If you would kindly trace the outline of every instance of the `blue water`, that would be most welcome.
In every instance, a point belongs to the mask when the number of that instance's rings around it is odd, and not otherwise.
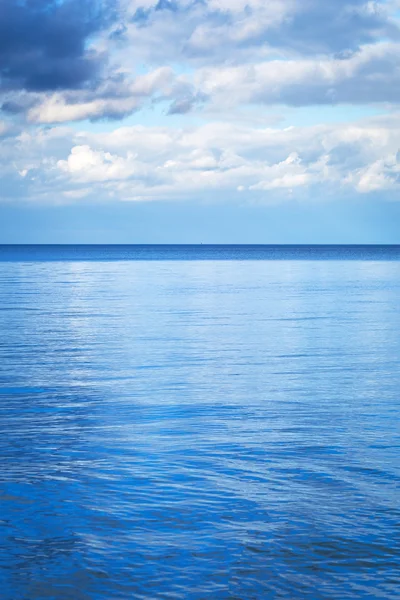
[[[327,600],[400,598],[400,247],[87,247],[7,247],[0,247],[0,600],[218,599],[223,600],[305,599]]]
[[[241,245],[237,246],[227,245],[103,245],[0,245],[0,262],[7,261],[18,262],[45,261],[87,261],[158,260],[214,260],[356,260],[381,260],[385,261],[400,260],[400,245],[383,246],[379,245],[357,245],[351,246],[319,245],[303,246],[284,245],[280,246],[272,245]]]

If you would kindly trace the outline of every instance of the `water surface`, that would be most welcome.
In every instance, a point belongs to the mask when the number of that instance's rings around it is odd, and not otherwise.
[[[398,247],[297,248],[179,247],[1,247],[0,262],[0,579],[2,600],[219,599],[223,600],[399,598],[400,437],[399,414],[400,366],[400,251]]]

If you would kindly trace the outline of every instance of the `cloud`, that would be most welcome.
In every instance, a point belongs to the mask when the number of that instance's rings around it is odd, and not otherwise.
[[[99,150],[94,150],[87,145],[73,146],[67,160],[61,160],[57,162],[57,167],[62,171],[70,175],[73,179],[85,182],[85,183],[124,180],[130,178],[136,174],[142,174],[135,164],[135,155],[129,153],[124,157]]]
[[[400,45],[396,3],[367,0],[303,0],[26,0],[2,0],[0,7],[0,104],[4,119],[0,125],[0,173],[8,189],[14,188],[15,194],[38,200],[96,198],[131,200],[233,196],[240,190],[243,200],[352,194],[397,194],[399,190],[399,117],[351,124],[282,129],[264,126],[272,117],[264,107],[253,112],[264,119],[262,128],[242,116],[255,106],[286,106],[398,104]],[[166,127],[119,127],[105,133],[78,132],[56,125],[73,121],[120,120],[146,107],[157,106],[157,122],[164,120]],[[195,112],[197,119],[185,117]],[[181,123],[179,129],[167,125]]]
[[[319,0],[306,0],[299,2],[292,0],[211,0],[199,2],[194,0],[157,1],[150,2],[122,1],[118,28],[119,39],[139,49],[140,55],[147,60],[160,62],[171,61],[187,62],[198,65],[222,63],[237,64],[265,58],[275,52],[302,56],[351,52],[363,45],[383,39],[399,39],[398,25],[388,4],[366,0],[336,0],[332,3]]]
[[[5,122],[0,120],[0,138],[8,133],[10,129],[10,126]]]
[[[198,89],[212,99],[215,106],[231,106],[248,103],[267,104],[284,104],[294,106],[347,103],[362,104],[376,102],[399,103],[400,68],[398,59],[400,51],[400,44],[385,42],[364,46],[359,51],[344,59],[318,58],[307,58],[292,60],[273,60],[252,65],[245,65],[223,68],[200,69],[196,76]]]
[[[303,164],[301,159],[295,151],[289,155],[285,160],[265,167],[263,174],[263,179],[256,184],[250,186],[250,190],[272,190],[281,188],[290,189],[308,185],[312,182],[312,172],[316,170],[316,165],[310,165]]]
[[[174,86],[174,87],[170,96],[172,102],[168,111],[169,115],[179,114],[183,115],[188,113],[207,102],[208,98],[205,93],[195,91],[192,85],[187,85],[185,90],[182,85]]]
[[[4,98],[3,111],[17,115],[21,112],[33,123],[59,123],[89,119],[120,119],[149,105],[162,102],[166,105],[165,112],[170,115],[183,115],[206,108],[210,114],[224,113],[245,104],[295,106],[384,103],[398,104],[399,100],[400,72],[398,57],[400,53],[400,45],[389,41],[361,47],[359,51],[345,58],[300,58],[288,60],[271,60],[259,63],[197,69],[194,73],[177,75],[170,66],[158,67],[133,78],[126,70],[113,72],[98,82],[95,88],[49,92],[44,94],[21,92]]]
[[[303,3],[299,3],[297,8],[290,17],[284,21],[279,29],[268,40],[271,45],[279,47],[291,47],[303,55],[312,54],[340,53],[357,50],[359,46],[374,42],[385,37],[398,37],[398,26],[391,18],[384,2],[378,2],[367,0],[335,0],[335,2],[322,2],[318,0],[307,0]]]
[[[29,121],[37,123],[58,123],[88,119],[92,120],[108,118],[113,119],[119,119],[134,112],[143,106],[148,99],[169,98],[173,92],[174,75],[171,69],[167,67],[161,67],[143,75],[138,76],[130,81],[123,75],[115,77],[101,83],[95,90],[58,92],[40,97],[27,112],[27,117]]]
[[[0,105],[4,114],[11,118],[37,123],[58,123],[91,119],[121,119],[149,105],[162,102],[165,115],[184,115],[194,111],[202,112],[208,104],[213,113],[248,103],[298,106],[345,103],[398,102],[399,71],[398,62],[399,47],[395,5],[390,3],[361,0],[339,0],[329,3],[318,0],[269,0],[87,0],[3,0],[0,6]]]
[[[391,118],[367,120],[361,123],[324,125],[310,127],[260,128],[224,122],[216,122],[189,128],[143,127],[121,127],[106,133],[75,132],[64,127],[49,128],[6,138],[0,149],[0,173],[4,182],[14,182],[15,188],[32,200],[53,202],[62,197],[66,201],[78,201],[80,197],[117,201],[183,199],[207,197],[216,201],[221,198],[233,199],[240,192],[242,200],[265,202],[288,198],[339,198],[351,194],[383,194],[394,199],[399,198],[400,186],[399,143],[400,114]]]
[[[379,159],[371,164],[359,170],[353,174],[349,174],[349,182],[354,182],[357,190],[361,193],[379,192],[386,191],[391,191],[395,192],[400,190],[400,160],[399,151],[382,159]]]
[[[108,25],[112,14],[110,1],[96,2],[92,0],[23,0],[19,3],[15,0],[2,0],[0,7],[0,81],[1,89],[23,89],[33,91],[41,91],[79,88],[95,80],[99,75],[105,61],[105,56],[89,46],[90,37]]]

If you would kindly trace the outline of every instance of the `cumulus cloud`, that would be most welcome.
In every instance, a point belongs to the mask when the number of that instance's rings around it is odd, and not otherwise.
[[[135,175],[143,175],[144,169],[142,170],[136,166],[135,161],[136,156],[129,152],[124,157],[100,150],[93,150],[89,145],[80,145],[72,148],[67,160],[61,160],[57,162],[57,167],[62,171],[70,175],[73,179],[87,183],[94,182],[125,180],[130,178]]]
[[[357,191],[363,193],[390,191],[398,191],[400,187],[400,168],[399,151],[388,156],[379,159],[354,173],[350,173],[348,177],[350,183],[354,181]]]
[[[265,201],[289,197],[303,199],[313,196],[324,198],[329,195],[336,197],[349,194],[391,193],[395,198],[400,190],[399,136],[400,130],[400,116],[393,116],[389,119],[376,119],[354,124],[321,125],[312,127],[260,128],[217,122],[198,127],[175,129],[163,127],[121,127],[107,133],[74,132],[63,127],[22,134],[6,140],[0,151],[0,172],[5,180],[17,181],[26,191],[28,197],[39,199],[74,201],[86,197],[120,200],[187,199],[206,196],[217,200],[223,197],[234,198],[239,191],[243,199]]]

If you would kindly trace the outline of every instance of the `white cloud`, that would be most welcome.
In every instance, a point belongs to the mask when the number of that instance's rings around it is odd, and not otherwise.
[[[349,176],[350,181],[354,181],[357,192],[366,193],[391,190],[394,191],[400,191],[400,163],[398,159],[398,153],[387,156],[383,159],[379,159]]]
[[[15,138],[10,138],[0,153],[0,172],[6,178],[18,178],[27,196],[33,199],[55,199],[61,195],[67,200],[88,197],[118,200],[188,199],[206,196],[216,201],[240,192],[243,199],[257,197],[258,201],[297,196],[301,198],[384,192],[397,199],[399,190],[399,169],[398,156],[400,133],[400,115],[389,118],[378,118],[358,123],[325,125],[309,127],[259,128],[224,122],[216,122],[189,128],[146,127],[142,126],[125,127],[106,133],[75,132],[66,128],[48,128],[24,133]]]
[[[63,194],[67,199],[71,199],[75,200],[83,198],[90,195],[91,191],[90,188],[76,188],[78,189],[73,189],[64,191]]]
[[[79,145],[72,148],[67,160],[59,160],[56,165],[60,170],[68,174],[72,180],[77,180],[81,182],[100,182],[121,180],[125,180],[133,176],[143,174],[141,170],[135,162],[136,156],[130,152],[124,157],[99,150],[94,150],[87,145]]]
[[[190,63],[198,66],[205,63],[214,64],[239,64],[244,61],[257,62],[261,58],[278,51],[286,55],[290,53],[301,55],[329,54],[357,49],[361,43],[371,43],[384,38],[395,38],[398,32],[394,16],[396,8],[384,2],[373,2],[369,0],[338,0],[329,3],[318,0],[308,0],[301,2],[293,0],[212,0],[197,2],[193,0],[150,1],[146,0],[142,2],[121,0],[121,18],[116,30],[120,32],[118,39],[135,48],[142,59],[151,63],[164,61]]]
[[[107,85],[105,82],[103,87],[91,92],[78,93],[60,92],[45,96],[36,104],[28,110],[27,116],[29,121],[39,123],[59,123],[89,119],[97,119],[106,117],[119,118],[128,115],[142,107],[145,102],[158,95],[170,96],[173,92],[172,87],[176,80],[170,67],[162,67],[138,76],[131,81],[125,78]]]
[[[400,83],[400,64],[398,58],[400,54],[400,44],[384,42],[378,44],[365,46],[358,52],[346,58],[335,58],[327,57],[286,60],[272,60],[260,63],[222,68],[207,68],[199,70],[196,75],[196,86],[212,99],[214,105],[224,110],[228,107],[247,103],[270,104],[286,104],[296,106],[318,104],[389,102],[398,102],[398,91]]]
[[[112,100],[97,99],[89,102],[81,102],[70,104],[65,99],[62,94],[55,94],[43,100],[43,102],[28,111],[28,120],[32,122],[41,123],[58,123],[88,119],[99,118],[104,115],[115,114],[126,115],[138,108],[138,103],[136,98],[128,98]]]
[[[5,122],[0,120],[0,136],[2,136],[8,132],[9,131],[9,127]]]
[[[311,171],[314,166],[308,166],[303,164],[301,159],[295,151],[289,155],[285,160],[267,167],[263,170],[263,179],[256,184],[251,186],[250,189],[257,190],[270,190],[282,188],[286,189],[290,189],[307,185],[312,183],[312,176]]]

